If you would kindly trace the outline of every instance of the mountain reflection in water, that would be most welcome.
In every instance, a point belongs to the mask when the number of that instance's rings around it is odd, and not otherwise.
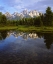
[[[20,35],[23,39],[27,40],[29,38],[35,39],[38,38],[43,38],[44,40],[45,46],[46,44],[47,49],[50,49],[52,44],[53,44],[53,33],[27,33],[16,31],[11,31],[3,30],[1,31],[0,32],[0,40],[4,40],[6,38],[11,36],[12,35],[16,38],[18,38]]]
[[[17,36],[20,36],[24,38],[24,39],[28,39],[29,37],[32,38],[38,38],[38,35],[35,33],[28,33],[18,32],[20,33],[12,32],[8,32],[7,35],[7,37],[11,35],[12,35],[17,38],[19,37]]]
[[[11,31],[3,30],[1,31],[0,32],[0,64],[53,64],[53,33],[44,33],[30,32],[26,32],[28,33],[24,32],[17,31],[13,31],[9,30]]]

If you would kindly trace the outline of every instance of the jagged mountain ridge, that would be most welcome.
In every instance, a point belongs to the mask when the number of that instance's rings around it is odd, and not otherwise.
[[[8,18],[6,19],[13,20],[18,20],[23,18],[27,18],[32,17],[30,18],[36,17],[41,15],[43,14],[35,10],[31,11],[25,10],[24,9],[21,13],[15,12],[12,14],[11,14],[8,12],[7,11],[4,15]]]

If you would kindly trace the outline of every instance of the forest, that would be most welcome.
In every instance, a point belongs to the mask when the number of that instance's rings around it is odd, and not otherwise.
[[[53,26],[53,13],[51,9],[51,7],[47,7],[45,13],[44,13],[41,15],[37,17],[31,18],[25,18],[18,20],[8,20],[4,14],[1,13],[3,12],[0,12],[0,27],[3,26],[16,26],[20,25],[33,26],[37,27],[46,26]]]

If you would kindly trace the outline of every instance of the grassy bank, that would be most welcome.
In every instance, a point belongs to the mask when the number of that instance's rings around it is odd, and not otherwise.
[[[30,27],[26,26],[18,26],[18,30],[23,31],[31,31],[42,32],[53,32],[53,27],[41,27],[29,26]]]
[[[4,27],[0,27],[0,30],[10,30],[17,29],[17,26],[2,26]]]
[[[53,32],[53,27],[41,27],[29,26],[22,26],[18,25],[20,26],[8,26],[0,27],[0,30],[9,30],[13,29],[11,30],[15,29],[21,31],[25,31],[23,32],[27,31],[31,31],[42,32]]]

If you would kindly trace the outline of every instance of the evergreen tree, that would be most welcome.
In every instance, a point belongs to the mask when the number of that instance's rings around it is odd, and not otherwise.
[[[5,15],[2,15],[1,19],[1,23],[4,25],[6,25],[6,23],[7,19]]]
[[[36,17],[35,22],[35,26],[43,26],[43,23],[40,16],[38,17]]]
[[[46,26],[51,26],[52,24],[53,17],[51,8],[49,7],[47,7],[46,12],[44,16],[45,21],[44,21]]]

